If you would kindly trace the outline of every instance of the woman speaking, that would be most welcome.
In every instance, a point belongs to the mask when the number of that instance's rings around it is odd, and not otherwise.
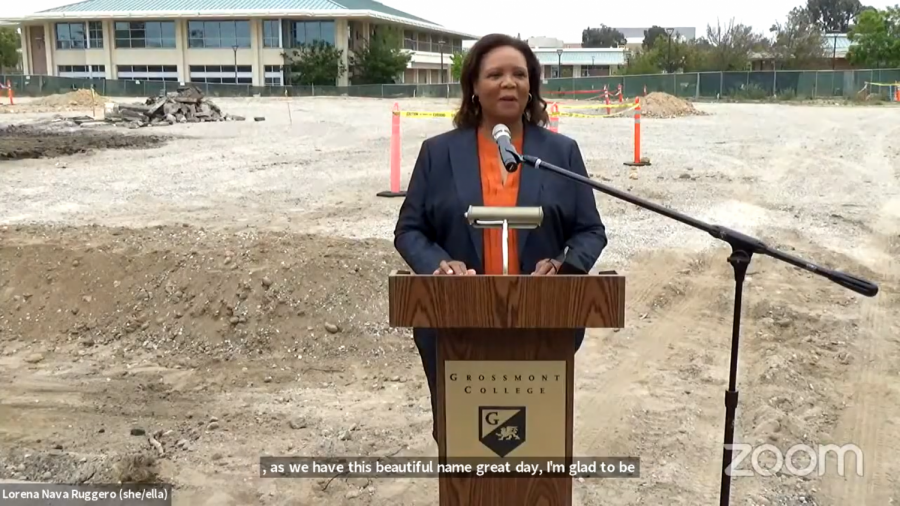
[[[565,267],[566,272],[586,274],[591,270],[608,242],[591,189],[556,174],[528,167],[508,173],[502,164],[498,148],[491,136],[494,127],[501,123],[509,128],[513,144],[519,153],[531,155],[586,177],[587,173],[579,147],[574,140],[543,128],[548,124],[547,104],[540,96],[541,64],[526,43],[503,34],[492,34],[480,39],[469,51],[461,72],[462,103],[453,120],[455,129],[423,141],[395,227],[395,247],[416,274],[452,275],[503,274],[501,231],[496,229],[476,229],[470,226],[464,216],[469,206],[541,206],[544,214],[543,223],[519,243],[515,229],[509,232],[508,274],[554,275]],[[431,394],[433,418],[436,412],[437,362],[436,333],[428,329],[414,329],[414,340],[420,354]],[[575,336],[577,352],[585,336],[582,328]]]

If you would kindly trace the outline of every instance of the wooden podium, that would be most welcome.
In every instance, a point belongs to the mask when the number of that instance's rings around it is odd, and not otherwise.
[[[497,276],[439,276],[417,275],[396,271],[389,277],[390,323],[392,327],[432,328],[438,331],[437,432],[440,461],[458,458],[496,459],[497,463],[522,458],[553,458],[570,463],[573,455],[574,328],[620,328],[624,326],[625,277],[617,275]],[[572,504],[572,477],[478,477],[440,476],[440,506],[559,506]]]

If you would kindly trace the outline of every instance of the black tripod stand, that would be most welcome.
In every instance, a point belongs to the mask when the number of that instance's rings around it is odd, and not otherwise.
[[[732,251],[727,260],[734,270],[735,291],[730,360],[729,382],[725,397],[726,408],[720,498],[720,506],[727,506],[730,500],[731,482],[730,466],[732,461],[732,447],[734,439],[734,422],[738,403],[737,378],[738,357],[741,321],[742,295],[745,276],[753,254],[763,254],[824,277],[853,291],[868,297],[874,297],[878,292],[878,286],[868,281],[826,268],[771,248],[759,240],[728,228],[709,224],[640,198],[604,185],[582,176],[527,155],[522,156],[507,150],[520,163],[524,163],[538,169],[544,169],[593,188],[598,191],[706,232],[730,245]]]

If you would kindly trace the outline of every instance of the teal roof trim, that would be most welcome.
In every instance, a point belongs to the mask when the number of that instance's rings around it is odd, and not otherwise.
[[[101,12],[145,12],[178,11],[182,12],[266,10],[280,11],[291,10],[305,11],[354,10],[369,10],[389,15],[439,26],[435,23],[387,6],[374,0],[85,0],[80,2],[41,11],[38,14]]]

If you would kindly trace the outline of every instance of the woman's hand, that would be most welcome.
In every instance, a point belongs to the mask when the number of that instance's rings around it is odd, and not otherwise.
[[[557,274],[562,263],[553,259],[545,259],[538,262],[535,270],[531,275],[553,275]]]
[[[458,261],[441,261],[438,269],[434,271],[433,275],[475,275],[476,273],[474,269],[467,269],[465,263]]]

